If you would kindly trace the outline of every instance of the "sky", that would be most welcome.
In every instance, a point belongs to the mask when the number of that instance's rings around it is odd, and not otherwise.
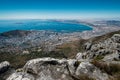
[[[99,18],[120,18],[120,0],[0,0],[0,19],[57,19],[82,19]]]

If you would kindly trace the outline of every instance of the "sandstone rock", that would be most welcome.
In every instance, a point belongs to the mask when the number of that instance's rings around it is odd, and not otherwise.
[[[5,62],[1,62],[0,65],[0,74],[4,73],[3,72],[7,71],[10,66],[10,63],[7,61],[3,61]]]
[[[83,59],[83,53],[79,53],[81,52],[77,53],[76,58],[78,60]]]
[[[69,66],[72,65],[73,65],[74,59],[72,62],[72,60],[68,62],[68,60],[64,59],[58,60],[60,59],[48,58],[37,58],[39,59],[34,59],[29,61],[25,64],[24,69],[26,72],[37,76],[36,80],[72,80],[71,76],[69,76],[69,72],[67,67],[69,63]],[[72,71],[73,67],[74,66],[71,66],[70,69],[71,69],[70,72],[74,72]]]
[[[83,52],[84,53],[79,52],[78,54],[77,52],[76,59],[76,60],[83,61],[89,61],[89,58],[91,57],[86,57],[90,54],[89,53]],[[91,55],[92,55],[92,54],[91,53]]]
[[[120,54],[116,52],[117,53],[106,55],[103,60],[106,61],[112,61],[116,60],[119,61],[120,59]]]
[[[35,80],[33,76],[27,73],[21,72],[17,72],[12,74],[6,79],[9,80]]]
[[[115,34],[112,36],[112,40],[115,42],[120,43],[120,34]]]
[[[91,47],[89,42],[89,45],[88,42],[85,44],[85,46],[90,46],[86,51],[87,54],[83,56],[86,56],[86,58],[91,59],[92,59],[97,56],[106,56],[108,57],[105,57],[108,58],[110,57],[110,55],[112,56],[115,55],[115,54],[114,53],[118,52],[120,55],[120,34],[114,34],[112,37],[100,42],[96,43],[97,44],[92,44]],[[77,57],[79,55],[79,58],[82,58],[83,55],[82,54],[77,54]],[[118,56],[119,58],[119,55],[116,55],[117,58]],[[104,59],[104,61],[105,60],[107,59]],[[113,55],[111,55],[111,54],[113,54]],[[107,56],[107,55],[109,55],[109,56]]]
[[[49,58],[40,58],[29,60],[22,69],[20,69],[15,70],[19,72],[17,72],[11,73],[7,79],[5,80],[74,80],[79,79],[79,76],[84,74],[97,80],[106,80],[108,79],[108,75],[104,73],[101,72],[98,68],[93,65],[88,61],[82,61],[75,59],[57,59],[51,58],[47,57]]]
[[[88,75],[88,76],[96,79],[97,80],[107,80],[108,79],[108,75],[104,73],[103,73],[93,65],[91,63],[87,62],[81,62],[76,71],[76,75],[79,75],[77,76],[84,74]]]
[[[74,59],[71,59],[67,60],[68,62],[67,66],[68,64],[68,69],[70,73],[68,74],[74,75],[75,73],[75,71],[79,65],[78,61]]]
[[[59,59],[49,58],[37,58],[39,59],[34,59],[27,62],[24,67],[25,71],[32,72],[30,73],[38,74],[39,72],[40,66],[49,65],[47,64],[52,65],[59,65],[65,62],[63,61],[65,60],[61,61],[63,60],[59,61],[57,60]],[[67,62],[67,61],[66,60],[66,62]]]
[[[18,71],[20,72],[15,72],[10,75],[7,79],[8,80],[74,80],[79,78],[79,76],[84,74],[94,78],[97,80],[107,80],[108,78],[107,74],[102,73],[102,72],[89,62],[88,61],[82,62],[80,60],[72,59],[62,59],[46,58],[39,58],[37,59],[29,60],[25,65],[22,70]]]
[[[85,50],[90,50],[90,49],[92,45],[92,43],[88,42],[86,43],[85,43],[84,47],[85,45]]]

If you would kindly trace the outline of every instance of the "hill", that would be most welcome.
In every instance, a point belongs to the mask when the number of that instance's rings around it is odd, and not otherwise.
[[[20,30],[13,30],[11,31],[5,32],[0,34],[0,36],[7,37],[21,37],[26,36],[30,33],[32,33],[30,31]]]

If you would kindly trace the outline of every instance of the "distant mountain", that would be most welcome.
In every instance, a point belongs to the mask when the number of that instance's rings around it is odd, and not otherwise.
[[[104,20],[102,21],[95,21],[95,23],[103,25],[112,26],[116,26],[120,27],[120,21],[118,20]]]
[[[120,21],[114,20],[110,20],[105,22],[107,23],[105,24],[109,25],[120,26]]]

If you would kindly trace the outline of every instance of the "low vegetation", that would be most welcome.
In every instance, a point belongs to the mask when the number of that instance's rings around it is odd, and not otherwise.
[[[79,80],[95,80],[95,79],[88,76],[88,75],[83,74],[79,76]]]
[[[99,55],[95,57],[94,56],[94,60],[98,61],[103,59],[105,57],[101,55]]]
[[[80,40],[69,42],[71,43],[66,43],[56,47],[56,48],[55,52],[59,53],[57,52],[64,53],[64,55],[68,57],[69,58],[75,58],[76,54],[79,52],[84,52],[84,43],[87,41],[83,39],[80,39]]]
[[[110,79],[111,80],[120,80],[120,73],[116,73],[118,74],[114,74]]]
[[[117,73],[120,73],[120,64],[112,63],[106,64],[108,63],[103,62],[95,61],[96,60],[92,61],[92,65],[93,64],[102,71],[105,72],[110,75],[113,75]]]
[[[21,54],[23,55],[16,54],[4,53],[0,53],[0,62],[5,61],[9,61],[11,63],[12,67],[17,68],[15,69],[23,67],[27,61],[32,59],[46,57],[60,58],[66,58],[66,56],[62,53],[57,53],[53,51],[52,51],[48,53],[40,52],[34,52],[36,51],[32,52],[31,54]]]
[[[82,74],[78,76],[72,75],[70,76],[74,79],[72,80],[97,80],[93,78],[88,76],[87,74]]]

